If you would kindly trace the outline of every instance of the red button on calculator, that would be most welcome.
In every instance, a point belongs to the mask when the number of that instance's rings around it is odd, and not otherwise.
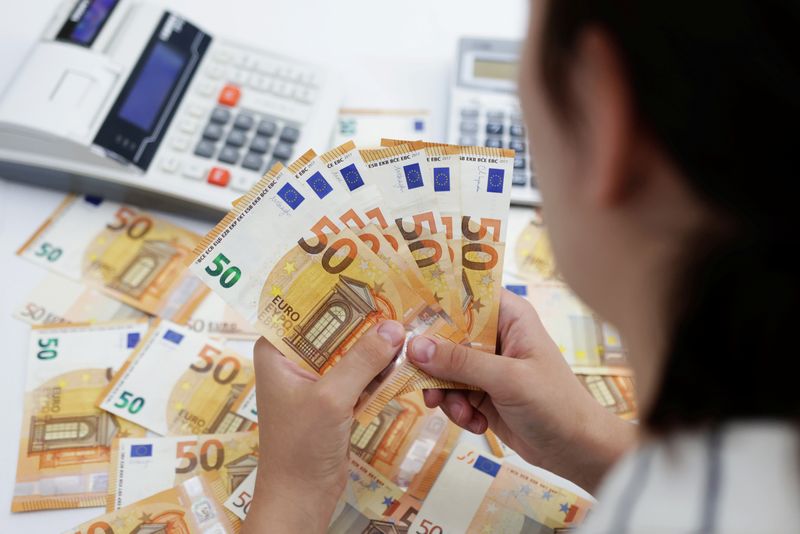
[[[216,167],[212,167],[208,175],[207,179],[208,183],[222,187],[227,186],[230,180],[231,176],[229,171],[223,168]]]
[[[241,95],[241,91],[236,85],[230,84],[226,84],[223,88],[219,95],[218,99],[219,103],[228,106],[232,107],[236,105]]]

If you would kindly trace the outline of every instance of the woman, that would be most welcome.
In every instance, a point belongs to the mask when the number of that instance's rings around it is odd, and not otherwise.
[[[800,530],[800,447],[795,428],[800,411],[794,376],[784,368],[794,349],[786,340],[794,325],[799,281],[785,251],[798,239],[792,210],[798,198],[772,187],[795,173],[796,135],[784,133],[800,124],[798,50],[794,35],[800,7],[796,2],[730,0],[726,2],[628,2],[620,0],[539,0],[534,2],[519,88],[532,143],[554,253],[564,277],[578,295],[623,333],[636,376],[642,425],[629,425],[606,412],[582,389],[527,302],[507,293],[502,298],[499,357],[421,337],[411,341],[407,356],[430,375],[476,385],[486,393],[432,390],[425,393],[428,406],[440,406],[455,423],[476,434],[491,428],[524,459],[573,480],[599,497],[582,533],[661,532],[788,532]],[[262,340],[256,348],[260,419],[264,437],[257,489],[245,530],[255,533],[268,524],[271,532],[324,532],[346,479],[345,463],[353,407],[361,390],[387,364],[402,344],[402,327],[386,321],[364,337],[341,364],[320,380],[290,363]]]

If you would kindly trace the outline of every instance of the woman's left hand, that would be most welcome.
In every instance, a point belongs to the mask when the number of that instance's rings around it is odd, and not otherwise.
[[[321,377],[288,360],[263,337],[255,345],[254,358],[259,426],[259,464],[255,492],[243,532],[325,532],[339,498],[345,487],[348,467],[347,459],[354,408],[363,390],[391,361],[402,346],[405,335],[403,325],[395,321],[386,321],[374,327],[362,336],[337,365]]]

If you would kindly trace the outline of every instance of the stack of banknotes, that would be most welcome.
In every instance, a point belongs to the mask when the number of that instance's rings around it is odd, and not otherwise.
[[[275,165],[205,237],[137,209],[94,197],[69,196],[18,251],[19,255],[52,271],[15,311],[15,316],[31,324],[23,418],[12,511],[20,511],[104,506],[107,513],[68,532],[237,532],[250,505],[259,451],[251,343],[262,335],[289,357],[321,375],[337,363],[365,331],[380,321],[391,318],[405,324],[409,337],[423,333],[493,352],[495,347],[514,153],[500,149],[440,145],[384,139],[380,148],[359,149],[351,142],[319,155],[310,150],[289,166]],[[424,407],[422,388],[464,386],[431,379],[410,364],[402,352],[363,394],[352,429],[349,483],[330,526],[330,532],[556,532],[579,524],[592,503],[528,471],[494,456],[459,441],[460,431],[440,411]],[[598,372],[589,376],[615,376],[595,357]],[[593,344],[594,356],[607,350]]]

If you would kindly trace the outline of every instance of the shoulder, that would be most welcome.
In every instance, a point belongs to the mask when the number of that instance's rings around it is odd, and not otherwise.
[[[796,428],[778,423],[735,424],[718,430],[681,434],[646,445],[622,459],[607,477],[598,493],[598,503],[580,533],[585,534],[662,533],[702,532],[753,533],[785,532],[786,525],[800,525],[800,443]]]

